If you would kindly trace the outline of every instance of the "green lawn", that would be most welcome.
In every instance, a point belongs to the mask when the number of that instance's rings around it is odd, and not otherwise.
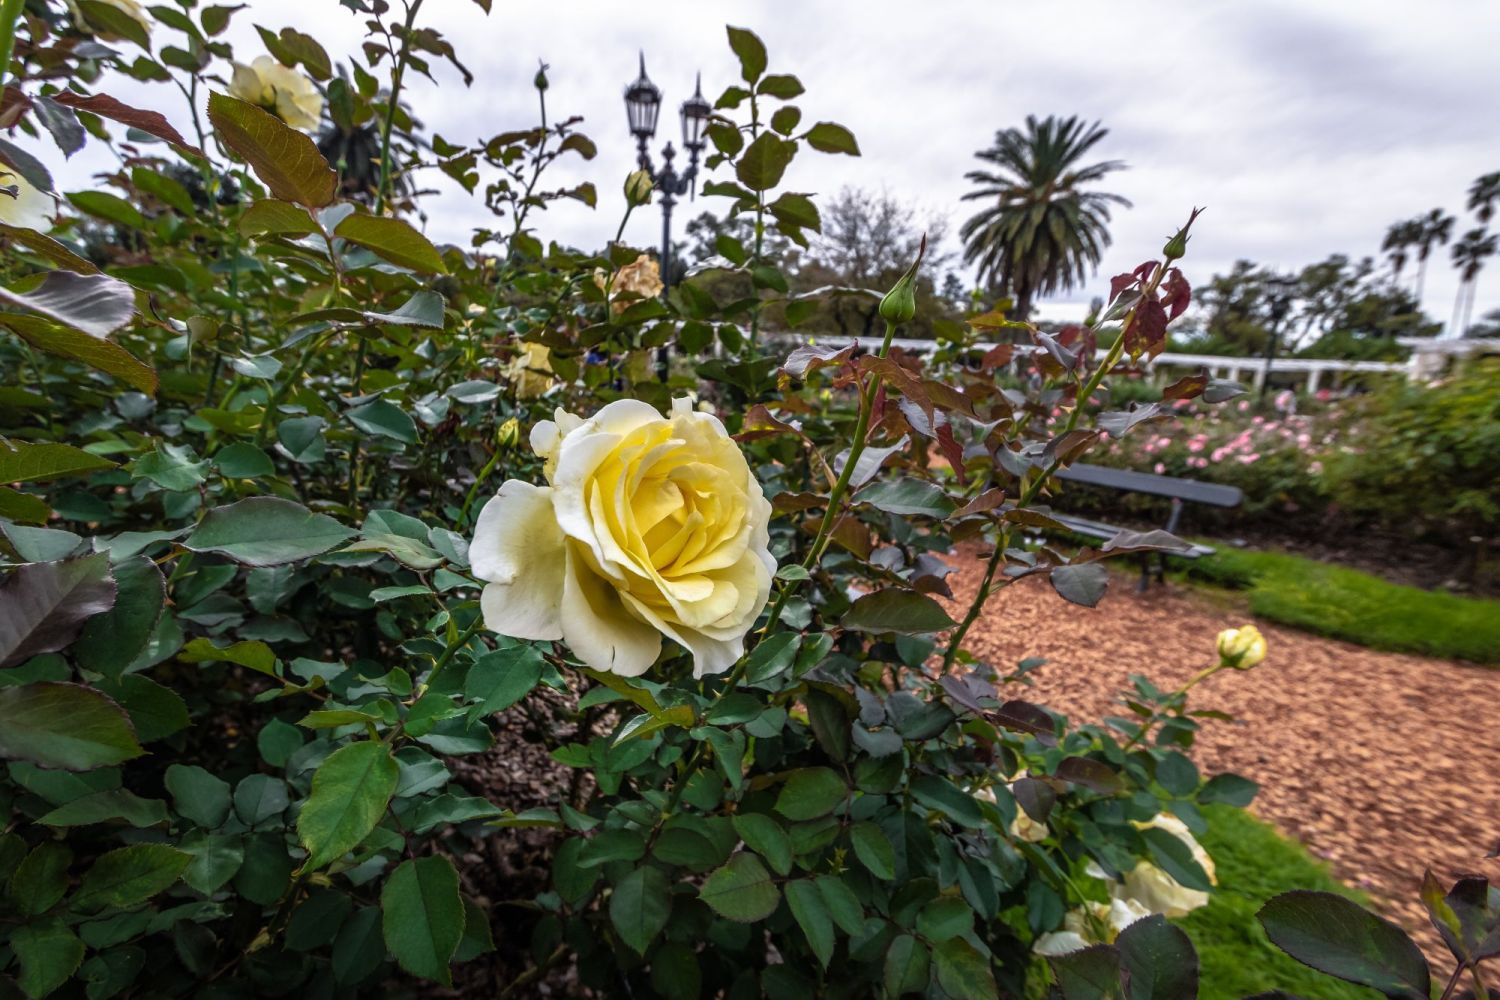
[[[1220,548],[1214,555],[1196,560],[1186,566],[1187,576],[1235,588],[1248,588],[1251,612],[1267,619],[1376,649],[1416,653],[1489,665],[1500,665],[1500,601],[1464,597],[1395,584],[1363,572],[1279,552]]]
[[[1297,888],[1340,892],[1364,903],[1364,897],[1340,883],[1298,843],[1281,837],[1272,827],[1228,805],[1207,808],[1210,830],[1200,840],[1216,864],[1218,886],[1209,904],[1179,922],[1198,950],[1201,965],[1200,1000],[1236,1000],[1275,989],[1312,1000],[1378,1000],[1378,993],[1315,973],[1275,948],[1266,938],[1254,914],[1267,899],[1281,892]]]

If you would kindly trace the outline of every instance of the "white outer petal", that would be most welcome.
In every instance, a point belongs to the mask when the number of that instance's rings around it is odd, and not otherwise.
[[[470,548],[471,567],[478,578],[488,582],[480,597],[486,628],[509,637],[538,640],[556,640],[564,637],[559,611],[564,589],[565,539],[557,524],[552,503],[552,489],[509,479],[480,512]]]

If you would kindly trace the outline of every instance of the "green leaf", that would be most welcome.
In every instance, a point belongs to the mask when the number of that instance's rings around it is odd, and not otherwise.
[[[937,980],[945,992],[955,1000],[995,1000],[998,994],[988,960],[963,938],[959,937],[942,942],[934,948],[933,956],[936,962]]]
[[[64,245],[48,236],[31,229],[0,223],[0,235],[13,243],[22,245],[59,267],[85,274],[99,273],[99,268]]]
[[[763,813],[737,813],[732,818],[733,828],[747,846],[766,860],[777,874],[784,876],[790,873],[792,864],[792,845],[787,833],[775,819]]]
[[[207,513],[183,544],[189,550],[217,552],[245,565],[272,566],[306,559],[326,552],[353,536],[353,532],[328,515],[312,513],[299,503],[271,497],[251,497],[229,505],[214,508]]]
[[[1157,827],[1147,827],[1140,832],[1150,851],[1153,862],[1180,884],[1189,889],[1211,892],[1213,887],[1205,872],[1193,856],[1191,849],[1179,837],[1167,830]]]
[[[257,736],[257,747],[263,760],[274,767],[283,767],[292,753],[301,747],[304,741],[301,732],[294,726],[280,720],[273,718],[264,725]]]
[[[240,871],[246,852],[242,838],[236,835],[205,834],[201,831],[196,830],[186,833],[179,846],[194,857],[182,874],[183,881],[205,895],[213,895]]]
[[[757,93],[772,96],[782,100],[790,100],[804,93],[805,89],[797,77],[789,74],[773,74],[764,77],[756,88]]]
[[[813,148],[826,153],[841,153],[853,156],[860,156],[860,150],[853,134],[844,126],[830,122],[818,122],[803,137]]]
[[[101,681],[101,688],[125,709],[136,732],[137,739],[143,744],[162,739],[188,727],[191,720],[185,701],[174,691],[146,677],[136,674],[128,674],[116,680]]]
[[[793,663],[801,646],[802,638],[800,632],[777,632],[755,646],[748,659],[746,673],[746,684],[761,684],[781,674]]]
[[[149,557],[138,556],[117,563],[112,571],[116,586],[116,598],[112,609],[87,621],[72,651],[78,665],[116,680],[144,651],[152,636],[163,611],[165,599],[165,582],[160,571]]]
[[[1260,787],[1256,782],[1233,773],[1221,773],[1210,779],[1198,792],[1197,801],[1202,804],[1222,803],[1241,808],[1248,806],[1258,792]]]
[[[310,137],[289,127],[274,116],[253,105],[219,93],[212,93],[208,102],[208,115],[218,136],[228,147],[244,159],[276,198],[314,208],[320,208],[332,203],[335,194],[336,175]]]
[[[223,824],[228,817],[232,805],[230,785],[200,766],[175,763],[166,768],[164,782],[174,801],[174,807],[179,814],[206,829],[214,829]]]
[[[1125,1000],[1120,953],[1115,948],[1104,945],[1097,945],[1047,959],[1057,981],[1061,1000]]]
[[[941,812],[961,825],[976,828],[983,825],[984,819],[974,798],[945,778],[935,775],[921,775],[911,782],[910,787],[913,798],[927,808]]]
[[[359,908],[347,919],[336,937],[331,954],[331,966],[335,978],[339,983],[349,985],[357,983],[371,975],[385,959],[386,951],[381,932],[381,911],[373,906]]]
[[[946,517],[957,509],[955,503],[935,484],[915,479],[904,479],[878,481],[864,488],[855,495],[855,501],[867,503],[885,512],[902,516],[924,516],[938,518]]]
[[[1154,915],[1130,924],[1119,936],[1115,943],[1128,976],[1127,1000],[1173,1000],[1180,997],[1197,997],[1199,989],[1199,963],[1195,949],[1184,931],[1168,922],[1164,916]]]
[[[886,952],[883,969],[883,982],[887,994],[893,998],[923,991],[927,985],[929,977],[930,957],[927,947],[909,934],[902,934],[892,941]]]
[[[534,646],[521,645],[486,653],[474,661],[465,680],[465,697],[473,703],[468,713],[471,720],[505,710],[527,695],[539,681],[546,661]]]
[[[774,187],[778,184],[796,152],[796,144],[769,131],[764,131],[745,149],[736,165],[736,174],[741,183],[753,191],[763,191]]]
[[[821,965],[826,969],[832,957],[836,941],[830,915],[822,895],[814,883],[807,879],[799,879],[787,883],[785,887],[786,898],[793,916],[802,930],[806,941]]]
[[[841,776],[832,769],[825,767],[809,767],[794,771],[782,787],[775,804],[775,810],[793,821],[814,819],[829,814],[849,796],[849,790]]]
[[[734,855],[724,866],[710,874],[699,890],[700,898],[722,916],[738,922],[749,923],[764,919],[774,912],[780,900],[780,893],[770,874],[754,854],[742,852]]]
[[[38,654],[62,649],[74,640],[88,619],[108,611],[115,602],[115,585],[112,579],[107,554],[97,553],[65,561],[24,564],[11,572],[0,585],[0,666],[11,666]]]
[[[933,598],[915,591],[896,588],[887,588],[858,598],[840,620],[840,625],[845,629],[877,633],[893,632],[910,635],[927,634],[955,627],[956,623]]]
[[[63,898],[68,886],[67,871],[72,859],[72,851],[60,841],[44,841],[26,855],[11,876],[8,885],[8,894],[20,913],[26,916],[38,915],[48,910]]]
[[[144,754],[124,711],[117,704],[92,689],[69,683],[42,682],[0,689],[0,757],[28,760],[45,767],[81,771],[120,763]]]
[[[154,395],[158,387],[157,375],[154,369],[137,359],[123,348],[107,340],[102,340],[83,332],[50,322],[42,317],[8,314],[0,316],[0,322],[34,347],[52,354],[78,361],[115,378],[149,395]],[[5,458],[5,449],[0,447],[0,459]],[[66,447],[61,444],[43,447]]]
[[[1096,607],[1106,591],[1108,583],[1108,571],[1102,563],[1090,562],[1060,566],[1053,569],[1049,577],[1056,592],[1070,602],[1091,608]]]
[[[78,968],[85,954],[85,945],[61,919],[52,918],[47,920],[28,924],[15,930],[10,939],[10,946],[20,964],[20,974],[17,978],[17,984],[27,997],[40,998],[50,994],[68,980]]]
[[[446,274],[446,268],[436,247],[424,236],[407,223],[397,218],[356,213],[348,216],[334,229],[334,235],[370,250],[393,264],[426,274]]]
[[[125,789],[115,788],[73,798],[38,818],[38,824],[56,827],[85,826],[116,820],[121,820],[138,829],[165,824],[169,819],[166,804],[160,800],[143,798]]]
[[[779,222],[821,233],[821,219],[816,206],[808,196],[802,194],[784,193],[766,207]]]
[[[610,919],[621,939],[640,955],[645,955],[652,942],[664,928],[670,916],[672,906],[670,885],[662,872],[650,864],[631,871],[615,884],[609,906]]]
[[[248,827],[268,826],[278,830],[281,826],[281,817],[290,803],[285,782],[279,778],[264,774],[250,774],[240,780],[235,789],[233,801],[236,817]]]
[[[265,642],[257,640],[243,640],[226,647],[219,647],[207,638],[199,637],[189,641],[178,654],[178,658],[188,663],[221,662],[234,663],[268,675],[275,676],[276,655]]]
[[[409,973],[451,986],[449,963],[463,938],[466,912],[458,889],[458,875],[447,857],[429,856],[405,861],[393,871],[382,889],[380,903],[384,940],[401,967]]]
[[[855,824],[850,830],[851,841],[855,854],[870,873],[878,879],[888,881],[895,878],[895,855],[891,843],[879,826],[872,822],[866,821]]]
[[[968,934],[973,929],[974,912],[966,900],[959,896],[943,896],[927,904],[919,913],[917,919],[917,931],[930,943],[936,943]]]
[[[0,479],[7,483],[20,481],[39,482],[113,467],[114,463],[71,446],[59,444],[35,444],[18,441],[0,442]]]
[[[1334,893],[1296,890],[1272,897],[1256,915],[1271,942],[1299,961],[1319,971],[1353,983],[1371,987],[1391,997],[1425,1000],[1431,995],[1430,971],[1422,952],[1397,925]]]
[[[727,26],[729,45],[739,60],[743,79],[748,83],[754,84],[765,71],[768,60],[767,52],[763,43],[756,34],[748,29]]]
[[[145,218],[137,208],[118,196],[100,190],[90,190],[68,194],[66,199],[81,211],[113,223],[136,229],[145,229],[147,225]]]
[[[275,467],[270,457],[260,448],[247,442],[238,442],[227,445],[214,454],[212,461],[222,476],[233,479],[253,479],[270,476],[275,473]]]
[[[864,925],[864,916],[862,907],[858,899],[843,879],[834,874],[816,877],[815,883],[823,898],[834,923],[851,936],[862,933]]]
[[[317,225],[307,210],[299,205],[273,199],[261,199],[254,202],[241,216],[238,224],[240,232],[247,236],[270,235],[294,238],[305,236],[317,231]]]
[[[361,315],[371,322],[439,329],[444,328],[444,299],[439,293],[425,290],[414,293],[411,298],[393,312],[387,313],[365,311]]]
[[[35,312],[101,340],[130,321],[136,312],[134,291],[127,283],[103,274],[80,274],[64,270],[55,270],[48,273],[39,285],[30,291],[22,293],[0,287],[0,302]]]
[[[298,838],[310,854],[303,870],[314,870],[336,860],[355,847],[373,830],[384,814],[398,782],[399,769],[387,745],[376,739],[345,745],[328,757],[314,774],[311,792],[297,819]]]
[[[187,853],[165,844],[137,844],[109,851],[99,857],[85,874],[69,903],[73,908],[87,912],[108,907],[130,907],[143,902],[168,888],[176,882],[193,857]]]
[[[409,445],[418,441],[416,426],[411,417],[398,406],[385,399],[381,398],[347,411],[345,416],[358,428],[368,434],[393,439]]]

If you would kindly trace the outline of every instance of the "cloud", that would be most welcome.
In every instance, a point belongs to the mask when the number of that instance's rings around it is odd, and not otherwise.
[[[767,43],[773,70],[797,73],[809,92],[797,101],[807,121],[840,120],[859,136],[862,158],[801,154],[787,174],[791,189],[829,194],[847,184],[878,188],[945,213],[952,232],[973,207],[960,201],[974,150],[1029,113],[1079,114],[1111,128],[1097,154],[1130,163],[1109,185],[1136,204],[1116,215],[1113,244],[1096,279],[1052,304],[1083,304],[1107,287],[1107,277],[1152,255],[1194,205],[1208,205],[1192,245],[1188,271],[1199,283],[1242,256],[1289,269],[1333,254],[1374,255],[1389,223],[1439,205],[1462,216],[1464,192],[1474,176],[1500,168],[1496,135],[1500,68],[1492,43],[1500,34],[1500,5],[1434,2],[1419,10],[1395,0],[1210,4],[1171,0],[1145,7],[1090,0],[1062,4],[869,2],[857,10],[836,2],[702,4],[673,0],[648,10],[599,0],[496,6],[490,17],[465,0],[424,5],[422,20],[446,34],[478,79],[466,90],[455,73],[435,65],[436,84],[414,76],[409,91],[429,129],[462,143],[535,122],[537,97],[530,85],[539,58],[550,63],[549,115],[583,114],[582,128],[600,147],[596,160],[560,164],[554,186],[593,180],[601,193],[598,210],[563,202],[537,221],[544,236],[593,247],[612,236],[624,204],[619,185],[635,160],[621,99],[641,49],[666,101],[653,153],[669,138],[678,144],[676,109],[700,69],[710,98],[739,75],[723,34],[725,21],[754,28]],[[236,17],[230,38],[246,56],[262,51],[251,24],[297,27],[318,37],[334,56],[357,52],[363,20],[325,0],[254,0]],[[487,225],[482,205],[443,181],[426,207],[432,235],[466,245],[471,227]],[[1428,276],[1428,312],[1446,319],[1458,281],[1442,252]],[[1500,306],[1500,260],[1481,274],[1476,314]],[[635,214],[625,236],[644,246],[659,241],[660,219],[654,210]],[[177,101],[169,88],[133,86],[135,98],[167,110]],[[108,161],[95,159],[59,173],[78,186]],[[677,231],[689,217],[718,203],[716,198],[678,206]]]

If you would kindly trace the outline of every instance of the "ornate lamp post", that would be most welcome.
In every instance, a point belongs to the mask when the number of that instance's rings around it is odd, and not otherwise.
[[[662,92],[646,75],[642,52],[639,78],[626,88],[624,95],[630,130],[637,142],[639,167],[650,174],[655,188],[659,193],[663,216],[662,244],[660,258],[661,277],[665,290],[670,281],[671,247],[671,208],[684,193],[695,192],[699,157],[705,146],[705,129],[713,109],[701,92],[701,74],[694,95],[682,103],[680,110],[683,146],[689,153],[688,167],[679,174],[672,162],[676,152],[669,141],[662,151],[663,165],[659,171],[654,166],[646,144],[654,137],[662,101]]]

